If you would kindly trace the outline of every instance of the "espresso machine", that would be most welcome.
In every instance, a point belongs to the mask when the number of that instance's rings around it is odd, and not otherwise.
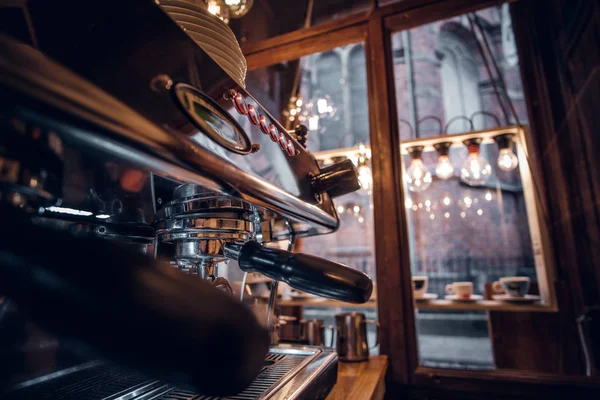
[[[304,237],[334,232],[340,224],[332,198],[359,189],[356,168],[348,161],[321,168],[299,140],[306,132],[288,132],[245,88],[245,62],[233,34],[221,21],[193,2],[177,0],[133,0],[125,2],[35,1],[0,3],[0,164],[0,397],[10,399],[128,399],[135,400],[228,399],[324,399],[337,381],[337,354],[319,347],[278,345],[272,334],[278,317],[274,313],[278,280],[312,294],[353,303],[367,302],[373,286],[367,275],[340,264],[305,254],[295,254],[272,245]],[[223,265],[272,279],[267,319],[260,317],[234,293],[231,283],[218,272]]]

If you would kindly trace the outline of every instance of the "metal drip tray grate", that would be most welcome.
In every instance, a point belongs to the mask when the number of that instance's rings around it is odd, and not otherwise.
[[[147,378],[137,373],[128,372],[120,369],[103,365],[98,365],[82,369],[67,375],[44,381],[17,391],[5,398],[12,400],[39,399],[52,400],[79,400],[84,399],[89,400],[118,399],[128,394],[149,391],[162,385],[158,382]]]
[[[223,398],[221,397],[209,397],[196,394],[192,392],[175,389],[158,397],[154,400],[223,400],[227,399],[236,400],[252,400],[260,398],[274,389],[279,382],[287,375],[291,373],[307,360],[308,355],[296,355],[298,354],[289,355],[278,353],[268,353],[265,359],[265,365],[256,380],[243,392],[235,396]]]
[[[315,348],[297,348],[275,347],[267,354],[263,368],[259,375],[249,387],[238,395],[226,398],[205,396],[189,391],[179,389],[159,381],[149,379],[140,374],[99,363],[92,363],[64,372],[26,383],[2,399],[11,400],[24,400],[28,399],[45,400],[252,400],[270,397],[285,385],[289,385],[292,380],[311,381],[312,373],[306,373],[307,368],[313,371],[314,367],[306,368],[313,362],[322,365],[321,359],[327,359],[326,363],[331,363],[332,357]],[[333,362],[338,359],[334,354]]]

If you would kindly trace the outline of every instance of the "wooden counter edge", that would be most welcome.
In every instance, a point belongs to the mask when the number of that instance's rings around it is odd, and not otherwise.
[[[385,392],[385,376],[388,364],[388,357],[385,355],[378,356],[371,356],[368,361],[349,363],[340,361],[338,365],[338,381],[326,400],[382,400]]]

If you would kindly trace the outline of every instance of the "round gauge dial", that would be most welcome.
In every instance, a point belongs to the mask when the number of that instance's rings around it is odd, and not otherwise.
[[[250,140],[245,132],[233,118],[214,101],[193,86],[181,83],[174,85],[172,90],[174,101],[195,126],[212,140],[226,149],[239,154],[246,154],[250,153],[252,148]]]

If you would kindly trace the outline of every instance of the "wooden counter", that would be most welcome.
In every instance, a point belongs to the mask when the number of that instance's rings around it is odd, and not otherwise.
[[[382,400],[385,392],[385,376],[388,364],[388,358],[384,355],[379,356],[371,356],[368,361],[362,362],[339,362],[338,367],[338,378],[337,383],[327,398],[327,400]]]

